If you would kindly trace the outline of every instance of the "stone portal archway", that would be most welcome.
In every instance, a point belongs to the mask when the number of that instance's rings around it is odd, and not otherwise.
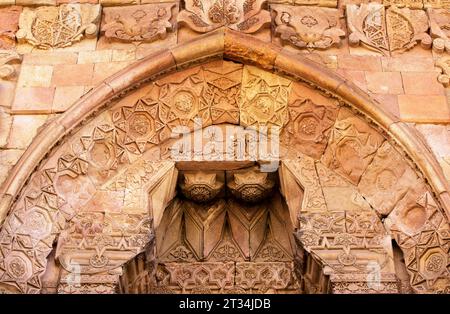
[[[0,213],[5,216],[0,235],[0,278],[2,291],[35,293],[40,291],[79,292],[112,292],[116,290],[123,265],[154,242],[155,231],[169,202],[175,195],[177,172],[171,149],[177,140],[170,137],[180,126],[189,131],[228,124],[257,128],[260,132],[264,127],[280,127],[280,190],[287,204],[298,244],[295,257],[298,276],[308,292],[398,292],[398,285],[391,240],[395,240],[403,254],[411,288],[417,292],[440,292],[449,290],[449,189],[433,156],[407,126],[379,110],[375,103],[350,83],[310,62],[249,37],[227,30],[213,33],[193,42],[157,54],[135,64],[107,80],[43,129],[11,173],[1,190]],[[230,144],[249,145],[245,152],[255,153],[250,147],[261,147],[253,137],[237,135]],[[210,138],[205,141],[227,143],[227,139]],[[174,147],[190,152],[183,144]],[[193,161],[198,152],[193,144]],[[244,156],[242,163],[255,160]]]

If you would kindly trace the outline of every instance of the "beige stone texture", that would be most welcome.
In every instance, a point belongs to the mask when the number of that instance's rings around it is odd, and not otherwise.
[[[36,135],[39,128],[47,121],[48,115],[16,115],[13,117],[13,121],[7,147],[13,149],[26,149],[30,144],[33,139]]]

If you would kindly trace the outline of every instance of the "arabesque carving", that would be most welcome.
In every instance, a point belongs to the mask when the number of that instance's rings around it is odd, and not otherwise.
[[[44,49],[56,48],[69,46],[79,41],[84,37],[90,38],[95,37],[98,31],[98,24],[100,19],[101,9],[100,5],[80,4],[65,4],[55,7],[49,6],[45,6],[34,8],[24,8],[20,18],[19,24],[20,30],[15,34],[20,43],[28,43],[39,48]]]
[[[103,9],[103,18],[101,30],[105,37],[111,40],[116,40],[124,42],[152,42],[157,40],[166,38],[167,33],[174,30],[173,19],[173,15],[178,8],[176,3],[162,3],[160,4],[150,4],[137,6],[117,7],[108,7]]]
[[[196,32],[203,33],[209,32],[224,26],[246,33],[254,33],[271,22],[270,13],[261,7],[266,0],[209,0],[205,1],[193,0],[187,0],[185,10],[180,11],[178,18],[178,23],[185,25]]]
[[[298,48],[304,48],[309,50],[320,49],[326,49],[331,47],[340,45],[341,37],[345,36],[345,32],[340,28],[339,21],[339,12],[337,9],[296,6],[271,5],[271,9],[276,12],[275,23],[275,32],[281,39],[283,43],[287,43]]]
[[[422,10],[414,10],[407,8],[399,8],[392,6],[386,9],[383,5],[376,3],[368,3],[370,4],[352,5],[346,5],[347,23],[350,32],[349,39],[349,44],[353,46],[357,46],[361,44],[368,48],[387,55],[395,53],[400,53],[412,48],[420,42],[423,48],[431,48],[431,38],[427,32],[429,27],[427,14]]]

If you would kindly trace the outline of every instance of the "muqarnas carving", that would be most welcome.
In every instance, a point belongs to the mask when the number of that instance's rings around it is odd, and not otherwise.
[[[450,53],[450,9],[433,9],[429,8],[427,11],[429,17],[430,25],[430,33],[433,39],[433,49],[434,51],[442,53],[444,50]]]
[[[15,33],[17,32],[18,28],[19,17],[22,11],[22,8],[13,6],[14,7],[0,8],[0,49],[12,49],[15,45]]]
[[[118,7],[103,8],[103,20],[101,30],[107,39],[128,42],[136,42],[140,41],[147,42],[152,42],[157,40],[166,38],[168,32],[173,31],[173,21],[174,12],[179,10],[176,3],[163,3],[161,4],[152,4],[136,6]]]
[[[189,173],[184,173],[184,181],[180,183],[180,187],[182,192],[187,198],[200,203],[207,202],[213,200],[219,193],[221,191],[224,183],[219,181],[216,173],[207,173],[200,171],[201,172]]]
[[[35,9],[25,7],[20,17],[19,25],[20,29],[15,35],[20,43],[28,43],[41,49],[60,48],[69,46],[76,42],[80,41],[83,37],[91,38],[95,37],[98,31],[98,25],[100,17],[101,9],[100,5],[80,4],[66,4],[55,7],[48,6],[35,8]]]
[[[185,0],[186,8],[178,14],[178,22],[199,33],[205,33],[224,26],[246,33],[253,33],[259,30],[265,25],[270,24],[271,20],[269,12],[261,8],[265,0]]]
[[[349,44],[354,47],[360,44],[372,50],[388,55],[394,53],[400,53],[412,48],[420,42],[423,48],[431,48],[431,37],[427,33],[428,27],[428,19],[426,13],[421,10],[414,10],[407,8],[399,8],[392,6],[386,9],[383,5],[375,3],[355,5],[347,5],[346,10],[349,33]]]
[[[310,50],[317,49],[326,49],[332,46],[339,46],[341,37],[345,36],[345,32],[339,27],[339,11],[336,9],[312,7],[312,8],[302,6],[298,7],[282,5],[273,5],[271,8],[276,12],[275,23],[275,32],[281,39],[283,43],[290,44],[298,48],[305,48]]]

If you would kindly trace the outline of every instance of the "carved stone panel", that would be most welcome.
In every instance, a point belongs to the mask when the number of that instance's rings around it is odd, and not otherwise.
[[[271,19],[268,11],[261,8],[265,0],[209,0],[205,1],[195,0],[187,0],[185,3],[185,9],[181,11],[178,16],[178,23],[186,26],[196,32],[203,33],[209,32],[223,26],[228,27],[246,33],[254,33],[264,26],[270,24]]]
[[[352,5],[346,6],[347,20],[347,24],[350,32],[349,39],[349,44],[353,46],[363,45],[370,49],[386,54],[399,53],[410,49],[420,42],[423,48],[431,48],[431,37],[426,33],[429,27],[426,13],[421,10],[412,10],[408,8],[398,8],[393,6],[386,9],[383,5],[375,3],[368,3],[370,4]]]
[[[333,46],[339,46],[341,37],[345,36],[345,32],[340,28],[339,21],[339,11],[335,9],[312,7],[296,6],[272,5],[271,9],[275,11],[275,32],[281,39],[283,43],[286,43],[298,48],[305,48],[309,50],[318,49],[326,49]]]
[[[284,4],[288,5],[305,6],[309,6],[314,7],[312,6],[325,7],[336,8],[337,6],[337,0],[271,0],[268,2],[275,4]]]
[[[450,277],[449,264],[450,242],[449,225],[444,215],[437,208],[431,194],[427,193],[415,201],[409,201],[401,202],[389,217],[389,222],[391,230],[396,241],[402,250],[405,259],[405,263],[409,274],[411,287],[418,293],[448,293],[450,290]]]
[[[39,48],[44,49],[63,47],[69,46],[85,37],[93,37],[97,35],[101,9],[100,5],[80,4],[65,4],[58,6],[46,6],[34,8],[24,8],[20,18],[19,24],[20,30],[15,34],[20,43],[28,43]]]
[[[13,7],[0,8],[0,49],[12,49],[15,45],[15,34],[18,29],[19,17],[22,11],[22,7],[18,7],[12,6]]]
[[[433,50],[437,52],[443,52],[444,50],[450,53],[450,9],[436,9],[428,8],[427,11],[429,17],[430,29],[430,33],[433,40]]]
[[[341,108],[335,125],[331,132],[329,143],[322,158],[322,162],[331,169],[342,175],[355,184],[358,184],[361,176],[374,157],[374,155],[385,139],[380,134],[365,121],[359,117],[353,115],[349,109]]]
[[[245,66],[242,81],[242,93],[241,91],[242,101],[240,111],[240,121],[241,125],[258,127],[263,125],[274,126],[281,128],[287,123],[289,118],[287,106],[292,83],[288,80],[251,66]]]
[[[168,32],[174,31],[174,15],[178,10],[177,3],[162,3],[160,4],[150,4],[137,6],[117,7],[107,7],[103,9],[103,16],[101,30],[105,37],[111,40],[115,40],[125,42],[152,42],[166,37]]]
[[[423,193],[425,186],[423,181],[419,179],[413,169],[409,167],[404,158],[396,151],[394,147],[386,141],[377,151],[373,160],[364,173],[359,183],[358,187],[365,198],[380,215],[388,215],[402,198],[409,193]]]
[[[239,114],[240,96],[242,73],[242,65],[230,62],[222,61],[214,62],[204,67],[205,80],[206,84],[203,95],[210,108],[212,123],[215,124],[226,123],[239,124]]]
[[[288,107],[289,113],[289,122],[284,130],[289,134],[288,146],[290,151],[299,151],[315,159],[320,159],[325,149],[329,137],[330,131],[336,119],[338,111],[337,103],[330,99],[322,96],[302,84],[294,83],[290,94]]]

